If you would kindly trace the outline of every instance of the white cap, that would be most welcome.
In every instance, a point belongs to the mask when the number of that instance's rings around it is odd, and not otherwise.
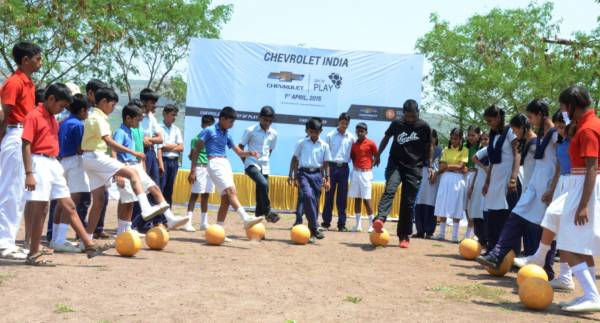
[[[72,95],[79,94],[81,94],[81,90],[80,90],[79,86],[72,82],[68,82],[64,84],[70,89]]]

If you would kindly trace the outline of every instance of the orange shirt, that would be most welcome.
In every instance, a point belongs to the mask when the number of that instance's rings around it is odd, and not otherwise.
[[[45,107],[42,106],[29,113],[25,119],[22,139],[31,143],[31,154],[40,154],[57,157],[59,153],[58,134],[59,126],[56,118],[47,111]]]
[[[569,152],[572,168],[585,168],[585,157],[597,157],[600,166],[600,119],[595,115],[595,111],[592,109],[588,111],[586,111],[577,125],[577,130],[572,140],[569,148]]]
[[[372,169],[372,157],[378,152],[376,144],[372,140],[365,138],[364,140],[360,141],[357,140],[351,147],[351,158],[354,167],[362,169]]]
[[[14,107],[8,116],[5,116],[6,124],[10,125],[14,124],[23,123],[27,114],[35,108],[35,86],[32,80],[24,73],[19,69],[8,78],[0,89],[0,98],[3,105],[9,105]]]

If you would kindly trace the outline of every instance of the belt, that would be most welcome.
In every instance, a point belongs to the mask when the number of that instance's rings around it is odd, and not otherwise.
[[[51,159],[56,159],[56,156],[52,156],[47,154],[42,154],[34,153],[31,155],[45,157]]]
[[[208,156],[209,161],[211,159],[223,158],[226,158],[226,156]]]
[[[21,123],[17,123],[19,124],[11,124],[7,125],[7,128],[12,129],[21,129],[25,126]]]
[[[300,167],[299,170],[300,171],[307,173],[315,173],[320,171],[320,167]]]
[[[163,159],[176,160],[178,159],[178,156],[163,156]]]
[[[344,162],[329,162],[330,166],[341,167],[347,167],[348,165],[348,163]]]
[[[126,161],[128,162],[123,162],[124,166],[125,165],[131,166],[139,164],[139,161]]]
[[[571,174],[574,175],[584,175],[586,173],[586,169],[584,168],[572,168],[571,170]],[[600,174],[600,168],[596,173],[596,174]]]
[[[207,164],[197,164],[196,167],[207,167]]]
[[[371,171],[373,169],[369,168],[360,168],[354,167],[355,172],[356,171],[363,172]]]
[[[478,170],[475,168],[469,168],[468,171],[471,172],[475,172]]]

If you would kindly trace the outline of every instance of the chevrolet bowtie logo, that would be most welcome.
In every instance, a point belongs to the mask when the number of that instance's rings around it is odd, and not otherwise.
[[[282,82],[286,82],[299,81],[303,80],[304,76],[305,75],[299,74],[295,74],[291,72],[283,71],[281,72],[271,72],[268,77],[270,79],[277,79]]]

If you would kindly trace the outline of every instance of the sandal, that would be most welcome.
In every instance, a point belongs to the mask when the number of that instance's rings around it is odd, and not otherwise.
[[[56,267],[56,265],[50,260],[41,258],[45,256],[43,253],[39,252],[35,254],[30,256],[27,256],[25,263],[26,265],[42,267]]]
[[[87,254],[87,258],[90,259],[97,256],[102,255],[103,255],[104,251],[108,250],[114,247],[115,246],[111,243],[101,244],[95,244],[94,242],[94,244],[90,246],[85,248],[85,253]]]

